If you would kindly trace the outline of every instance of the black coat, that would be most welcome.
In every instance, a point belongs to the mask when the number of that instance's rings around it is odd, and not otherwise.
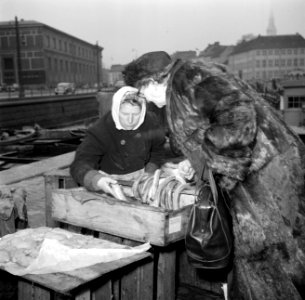
[[[101,170],[109,174],[127,174],[144,168],[149,163],[159,166],[163,155],[165,138],[164,130],[160,125],[155,115],[147,112],[143,123],[137,130],[120,130],[116,129],[115,125],[110,112],[109,112],[89,129],[84,140],[78,148],[76,152],[75,158],[70,168],[71,175],[77,183],[83,185],[85,176],[89,171],[96,170]]]

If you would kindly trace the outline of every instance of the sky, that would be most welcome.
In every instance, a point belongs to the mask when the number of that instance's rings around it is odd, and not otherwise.
[[[113,64],[125,64],[147,52],[163,50],[171,54],[177,51],[186,51],[191,50],[202,51],[210,44],[217,42],[223,45],[234,45],[244,35],[250,34],[259,35],[265,35],[271,13],[274,18],[277,34],[291,34],[300,33],[305,39],[305,0],[0,0],[0,21],[10,21],[16,18],[40,22],[93,44],[98,43],[103,49],[103,64],[107,69]]]

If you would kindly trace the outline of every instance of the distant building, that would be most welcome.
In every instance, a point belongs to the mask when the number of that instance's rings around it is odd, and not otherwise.
[[[26,86],[53,87],[59,82],[73,82],[78,86],[88,85],[92,86],[96,85],[98,81],[102,79],[102,54],[103,48],[97,45],[92,44],[54,28],[39,22],[21,20],[18,22],[14,21],[0,22],[0,83],[12,84],[15,83],[21,83]],[[17,34],[17,28],[19,32],[19,40],[16,38]],[[18,43],[20,48],[19,55],[17,50]],[[18,68],[18,59],[20,62],[21,68]]]
[[[207,61],[211,61],[223,64],[227,64],[229,55],[231,54],[234,48],[234,46],[230,46],[220,45],[219,41],[214,43],[215,44],[209,44],[206,49],[205,49],[199,53],[199,58],[201,58]]]
[[[297,69],[304,70],[305,66],[305,40],[299,33],[292,35],[259,36],[249,41],[243,41],[236,45],[232,53],[230,54],[228,66],[230,71],[237,76],[245,80],[253,80],[257,81],[261,80],[266,81],[273,79],[283,79],[292,71]]]
[[[284,91],[282,100],[282,105],[281,109],[283,114],[284,119],[286,123],[292,126],[300,126],[305,127],[305,72],[298,74],[292,74],[286,79],[281,82]],[[305,132],[303,132],[303,136],[305,137]]]
[[[115,84],[123,81],[123,76],[122,72],[125,66],[126,65],[117,64],[113,64],[115,65],[112,65],[109,71],[108,76],[108,83],[110,86],[114,86]]]

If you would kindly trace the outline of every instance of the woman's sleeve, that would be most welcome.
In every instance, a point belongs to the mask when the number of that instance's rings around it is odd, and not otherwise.
[[[99,162],[102,158],[105,152],[105,148],[102,142],[102,137],[98,136],[93,130],[88,130],[87,134],[85,138],[76,151],[74,160],[70,167],[70,173],[73,178],[77,183],[90,189],[91,191],[94,187],[94,183],[102,176],[98,172],[99,166]]]

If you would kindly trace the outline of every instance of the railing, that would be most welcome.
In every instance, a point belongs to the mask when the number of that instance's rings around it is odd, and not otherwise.
[[[24,98],[32,98],[46,96],[56,96],[54,89],[54,88],[50,89],[25,89],[24,92]],[[19,98],[19,91],[17,90],[15,91],[0,91],[0,100],[17,99]],[[97,89],[95,88],[77,88],[73,94],[90,94],[97,93]],[[101,90],[104,91],[111,91],[114,89],[112,88],[105,88]],[[67,94],[71,96],[71,93]]]

